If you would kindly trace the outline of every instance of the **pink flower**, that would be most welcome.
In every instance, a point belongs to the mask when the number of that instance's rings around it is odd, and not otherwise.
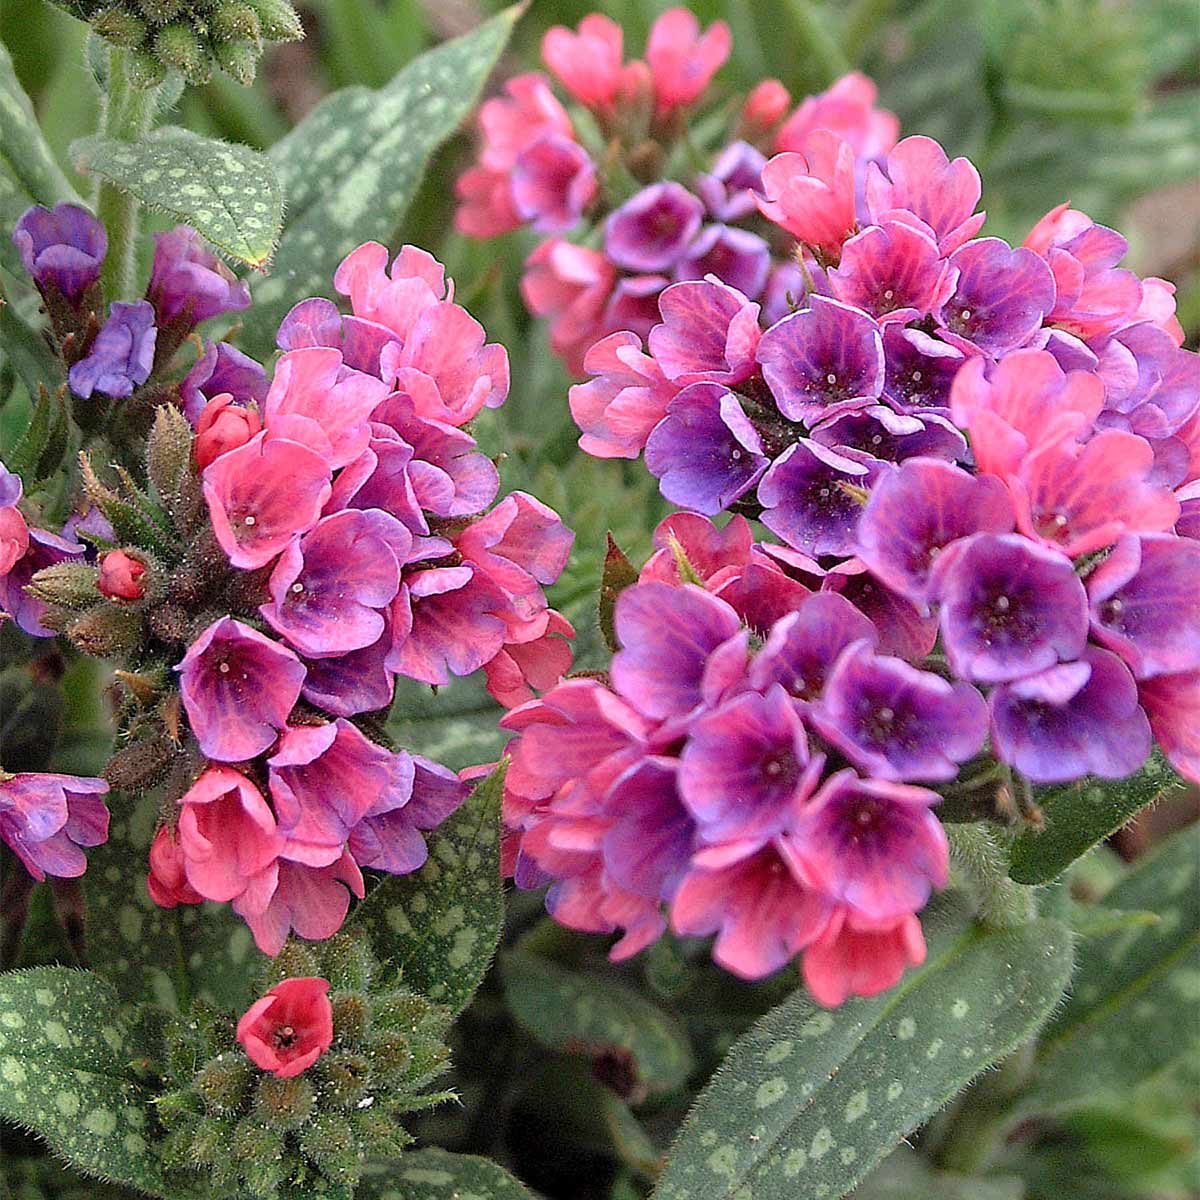
[[[505,171],[511,170],[519,154],[534,142],[547,134],[557,134],[572,137],[572,127],[568,114],[553,94],[545,77],[538,73],[528,73],[511,78],[505,85],[506,97],[493,97],[480,107],[479,122],[484,140],[480,158],[482,165],[492,170]]]
[[[550,608],[545,632],[529,642],[507,642],[484,667],[488,692],[506,708],[513,708],[534,699],[534,689],[545,691],[557,684],[571,667],[573,657],[570,640],[575,634],[574,628],[560,613]]]
[[[668,380],[680,387],[699,381],[733,386],[749,378],[756,370],[755,353],[761,336],[758,321],[759,307],[739,291],[713,279],[675,283],[662,292],[658,302],[663,321],[650,332],[648,350]]]
[[[661,115],[693,103],[703,94],[715,74],[729,57],[733,41],[728,25],[723,21],[714,21],[702,35],[696,17],[687,9],[681,7],[668,10],[657,19],[651,29],[646,49],[646,59],[652,76],[656,110]]]
[[[623,36],[621,26],[603,14],[593,13],[583,18],[576,33],[562,26],[554,26],[545,33],[542,43],[542,58],[549,69],[575,100],[587,107],[606,113],[611,111],[621,86],[623,59]]]
[[[868,168],[866,191],[867,207],[873,221],[880,223],[886,218],[904,221],[911,214],[934,231],[942,255],[947,256],[975,235],[984,222],[986,213],[974,213],[982,192],[980,178],[975,167],[965,157],[949,161],[941,146],[932,139],[920,136],[903,139],[888,154],[885,170],[872,163]]]
[[[329,866],[315,867],[280,859],[265,872],[266,887],[246,894],[234,901],[233,907],[246,922],[260,951],[272,956],[278,954],[291,931],[308,940],[324,940],[333,936],[341,927],[348,912],[351,894],[360,899],[366,894],[362,875],[350,852],[346,851],[339,860]]]
[[[142,598],[145,593],[144,577],[147,569],[145,563],[122,550],[112,550],[101,557],[97,588],[100,594],[114,601],[134,602]]]
[[[292,977],[281,981],[244,1013],[237,1024],[237,1038],[254,1064],[280,1078],[290,1078],[301,1074],[331,1047],[334,1035],[332,1006],[328,998],[329,982],[317,977]]]
[[[521,283],[522,295],[532,314],[549,319],[551,348],[566,362],[569,371],[575,375],[584,374],[584,357],[604,331],[604,315],[616,278],[615,268],[600,251],[552,238],[541,242],[527,260]]]
[[[227,763],[249,760],[272,745],[298,699],[305,677],[305,667],[291,650],[228,615],[215,621],[194,641],[176,669],[180,672],[180,694],[192,729],[206,757]]]
[[[572,417],[583,432],[578,444],[584,451],[597,457],[636,458],[644,448],[651,431],[666,414],[668,405],[679,389],[667,380],[657,362],[643,352],[640,339],[630,332],[617,332],[591,346],[584,360],[584,368],[596,378],[572,387],[569,394]]]
[[[33,878],[40,881],[48,875],[72,879],[83,874],[87,864],[82,848],[103,844],[108,837],[109,813],[102,798],[110,789],[103,779],[37,772],[10,774],[0,770],[0,839],[8,845]]]
[[[857,225],[855,196],[854,155],[850,146],[836,135],[818,129],[808,137],[804,154],[788,153],[778,155],[768,161],[762,172],[763,198],[757,202],[763,215],[797,238],[801,243],[834,261],[840,256],[842,245],[855,231]]]
[[[474,166],[463,172],[455,182],[455,194],[459,201],[454,218],[455,229],[466,236],[479,239],[488,239],[500,236],[521,227],[522,219],[516,209],[512,193],[510,172],[497,171],[481,166]]]
[[[226,766],[209,766],[180,800],[178,841],[188,884],[204,898],[224,903],[248,895],[256,898],[265,887],[269,895],[271,871],[282,844],[272,811],[249,778]]]
[[[266,565],[284,549],[294,536],[314,526],[331,491],[328,455],[290,437],[264,430],[244,445],[215,459],[203,472],[203,491],[216,537],[234,567],[252,569]]]
[[[760,82],[748,93],[742,107],[740,119],[740,125],[749,137],[755,138],[769,131],[783,119],[791,103],[791,97],[787,88],[778,79],[768,79]]]
[[[805,952],[803,959],[803,975],[809,991],[825,1007],[837,1007],[850,996],[873,996],[895,985],[908,967],[924,962],[926,949],[920,923],[915,915],[905,915],[895,922],[881,926],[859,921],[845,909],[837,910],[824,932]]]
[[[535,142],[519,155],[510,179],[514,206],[521,219],[538,232],[562,232],[574,228],[598,193],[599,185],[595,166],[585,150],[573,139],[559,135],[548,135]]]
[[[1194,783],[1200,783],[1200,669],[1172,674],[1159,675],[1140,682],[1138,689],[1140,702],[1148,717],[1153,734],[1169,760],[1182,775]]]
[[[0,464],[0,576],[6,575],[19,560],[24,557],[29,545],[29,532],[27,524],[18,506],[23,490],[20,476],[10,472]]]
[[[156,834],[149,851],[150,870],[147,879],[147,890],[154,903],[160,907],[170,909],[182,904],[201,904],[204,898],[187,883],[184,858],[174,830],[167,825],[162,825]]]
[[[202,471],[219,456],[245,444],[262,429],[262,421],[255,409],[236,404],[230,392],[214,396],[201,410],[197,423],[193,451],[197,467]]]
[[[808,139],[816,129],[831,132],[850,144],[858,159],[873,159],[885,154],[895,145],[899,131],[899,120],[892,112],[875,107],[878,91],[874,82],[859,72],[851,72],[835,82],[826,92],[806,98],[778,132],[775,141],[775,151],[805,153]]]

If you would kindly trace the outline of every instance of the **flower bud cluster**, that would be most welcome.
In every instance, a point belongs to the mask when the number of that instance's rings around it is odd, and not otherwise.
[[[411,1140],[401,1123],[404,1116],[443,1102],[450,1094],[427,1092],[429,1084],[447,1068],[449,1051],[442,1040],[449,1014],[384,973],[362,942],[343,933],[318,949],[289,942],[263,978],[265,993],[237,1022],[199,1003],[167,1028],[166,1072],[156,1106],[163,1134],[157,1145],[166,1170],[185,1187],[201,1172],[217,1188],[266,1200],[302,1186],[306,1195],[345,1194],[357,1183],[368,1155],[397,1155]]]

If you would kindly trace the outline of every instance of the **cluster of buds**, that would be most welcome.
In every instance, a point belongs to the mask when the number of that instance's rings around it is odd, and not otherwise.
[[[362,942],[343,933],[318,949],[290,942],[264,974],[265,993],[237,1021],[198,1002],[166,1029],[166,1068],[155,1108],[164,1134],[157,1144],[165,1169],[186,1191],[202,1173],[217,1191],[268,1200],[279,1195],[344,1196],[357,1184],[368,1155],[396,1156],[411,1141],[401,1119],[452,1097],[451,1093],[430,1093],[426,1088],[447,1068],[449,1052],[442,1039],[449,1021],[448,1014],[383,971]]]
[[[457,228],[472,237],[491,238],[525,225],[547,236],[528,259],[521,291],[531,312],[549,319],[551,346],[578,376],[589,348],[609,332],[630,331],[643,338],[658,319],[657,297],[673,282],[716,276],[759,303],[774,320],[789,311],[789,296],[803,291],[803,271],[789,256],[790,240],[758,212],[755,199],[768,153],[799,150],[815,128],[835,129],[852,142],[862,163],[887,152],[895,142],[899,123],[892,114],[876,109],[874,84],[855,73],[794,109],[784,86],[773,79],[756,86],[733,117],[700,114],[714,76],[731,53],[730,29],[719,20],[702,33],[693,14],[680,7],[660,15],[650,32],[645,59],[624,63],[622,30],[599,13],[584,18],[576,32],[558,26],[545,34],[542,61],[570,97],[570,108],[559,102],[546,75],[535,72],[516,77],[479,112],[482,141],[478,162],[458,180]]]
[[[130,52],[130,76],[137,87],[153,87],[162,81],[168,71],[178,72],[187,82],[198,85],[208,82],[215,67],[246,86],[253,81],[265,43],[299,40],[304,35],[298,14],[287,0],[56,0],[66,11],[90,23],[95,32],[111,44]]]
[[[160,905],[231,901],[265,953],[276,954],[292,930],[309,939],[328,938],[342,926],[352,895],[364,895],[363,869],[408,874],[427,859],[424,836],[460,804],[468,789],[452,771],[391,746],[382,727],[400,675],[436,686],[482,669],[493,696],[511,706],[554,684],[569,666],[571,626],[549,607],[543,590],[564,568],[573,538],[554,512],[523,492],[495,501],[500,478],[467,429],[482,408],[502,404],[508,390],[508,356],[454,300],[440,263],[409,246],[390,265],[387,249],[371,242],[350,254],[336,275],[354,315],[323,299],[304,300],[284,319],[275,376],[227,343],[209,344],[181,381],[161,385],[146,442],[113,441],[132,468],[79,455],[85,507],[60,534],[28,527],[17,479],[3,476],[1,606],[30,635],[64,635],[78,651],[119,662],[118,745],[103,774],[113,788],[135,790],[163,784],[162,822],[151,851],[149,894]],[[167,333],[228,308],[229,288],[206,307],[213,274],[193,261],[175,288],[159,262],[150,288]],[[79,845],[96,844],[95,823],[58,821]],[[164,240],[194,244],[192,231],[177,231]]]

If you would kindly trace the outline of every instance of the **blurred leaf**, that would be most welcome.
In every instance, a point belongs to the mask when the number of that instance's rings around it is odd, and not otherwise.
[[[1072,930],[1082,939],[1104,937],[1110,934],[1157,924],[1162,920],[1157,913],[1143,910],[1131,911],[1112,909],[1102,905],[1087,905],[1071,903],[1067,909],[1066,918]]]
[[[550,1049],[593,1056],[625,1052],[633,1057],[636,1080],[653,1092],[671,1092],[683,1086],[695,1064],[685,1031],[673,1017],[626,984],[596,971],[569,968],[533,953],[517,950],[502,957],[506,1001],[513,1014],[537,1040]]]
[[[70,426],[63,392],[57,389],[52,393],[43,388],[33,403],[30,421],[20,441],[8,453],[5,460],[10,470],[20,476],[27,494],[31,494],[60,468],[69,443]],[[5,330],[5,323],[0,321],[0,332]]]
[[[990,1178],[965,1177],[932,1170],[926,1162],[910,1151],[902,1148],[884,1160],[853,1193],[853,1200],[1022,1200],[1025,1188],[1020,1178],[1013,1176]]]
[[[372,1164],[354,1193],[358,1200],[534,1200],[526,1188],[498,1164],[476,1156],[450,1153],[440,1149],[431,1148],[404,1154],[397,1162]]]
[[[41,390],[56,394],[66,381],[63,363],[42,333],[31,326],[4,297],[3,289],[0,287],[0,342],[8,359],[32,399],[38,397]],[[12,447],[4,446],[6,462],[15,449],[16,442]]]
[[[456,678],[449,684],[436,690],[425,684],[405,679],[398,680],[396,696],[387,721],[387,733],[404,749],[426,756],[457,770],[498,760],[510,735],[497,724],[504,710],[487,692],[481,672],[467,679]]]
[[[0,975],[0,1115],[22,1127],[36,1131],[79,1170],[162,1194],[157,1159],[150,1150],[147,1113],[151,1095],[136,1079],[132,1065],[142,1054],[122,1019],[119,1000],[111,986],[94,974],[63,968],[39,968]]]
[[[254,288],[255,307],[246,314],[245,344],[251,353],[269,354],[278,325],[290,306],[307,295],[329,295],[336,266],[352,248],[370,239],[390,242],[421,181],[431,155],[468,115],[523,9],[517,5],[462,37],[419,56],[379,92],[353,86],[327,98],[269,152],[288,199],[287,220],[270,276]]]
[[[466,1007],[487,970],[498,943],[503,921],[503,897],[499,866],[500,812],[506,763],[502,763],[478,785],[461,807],[427,838],[430,856],[425,866],[411,875],[385,877],[358,907],[350,920],[365,926],[380,957],[402,968],[405,983],[450,1008],[455,1015]]]
[[[1200,1036],[1195,1024],[1181,1019],[1181,1012],[1194,1011],[1200,992],[1200,828],[1195,826],[1175,835],[1137,865],[1097,907],[1114,911],[1153,910],[1161,917],[1157,924],[1129,929],[1083,944],[1070,999],[1049,1026],[1038,1049],[1038,1066],[1030,1094],[1022,1101],[1021,1112],[1059,1110],[1091,1101],[1107,1092],[1120,1094],[1196,1046]]]
[[[967,923],[960,904],[947,904],[922,919],[932,937],[927,961],[890,990],[869,1000],[851,1000],[835,1011],[818,1009],[802,990],[757,1023],[735,1045],[690,1114],[674,1146],[656,1193],[656,1200],[724,1200],[751,1195],[757,1200],[834,1200],[845,1195],[898,1142],[979,1073],[1029,1039],[1060,1000],[1071,973],[1070,933],[1057,922],[1041,920],[1010,930],[990,930]]]
[[[194,227],[204,238],[233,259],[258,268],[271,256],[282,223],[282,195],[271,161],[250,148],[209,139],[179,128],[166,127],[133,144],[96,134],[76,141],[71,148],[72,159],[79,171],[98,176],[136,197],[144,205]]]
[[[11,240],[11,232],[23,212],[34,203],[51,206],[60,201],[70,200],[78,202],[78,198],[55,161],[40,131],[32,105],[17,79],[12,60],[4,44],[0,42],[0,187],[0,264],[19,276],[23,273],[16,250]]]
[[[1182,791],[1184,784],[1156,749],[1141,770],[1130,778],[1118,780],[1088,779],[1039,792],[1036,797],[1045,819],[1045,827],[1039,831],[1025,829],[1012,846],[1010,876],[1022,884],[1042,884],[1054,879],[1074,861],[1122,827],[1145,807]]]

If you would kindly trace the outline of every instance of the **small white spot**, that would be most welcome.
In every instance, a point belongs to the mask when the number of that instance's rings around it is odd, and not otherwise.
[[[219,665],[219,672],[223,674],[228,674],[230,670],[229,662],[222,661]]]
[[[305,590],[302,582],[298,581],[292,585],[290,590],[295,594],[300,594]]]
[[[963,321],[966,321],[970,319],[972,314],[970,309],[963,309],[960,314]]]
[[[249,515],[244,518],[243,524],[248,527],[253,527],[256,523],[256,519],[253,515]]]
[[[899,1040],[909,1040],[915,1035],[916,1029],[916,1022],[910,1017],[905,1017],[898,1022],[897,1031],[897,1036]]]

